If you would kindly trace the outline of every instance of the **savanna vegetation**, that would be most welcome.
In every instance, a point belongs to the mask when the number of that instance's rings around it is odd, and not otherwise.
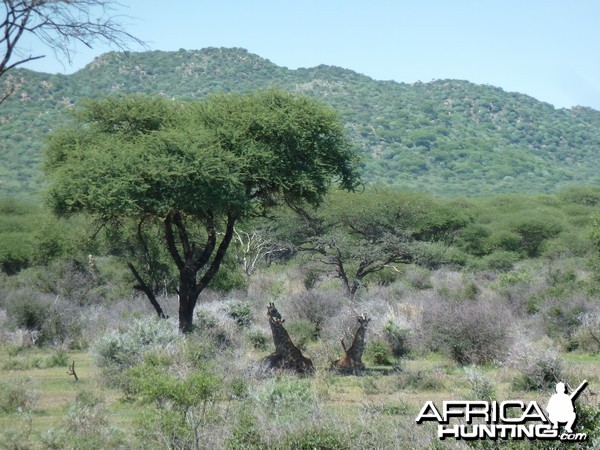
[[[126,243],[83,214],[58,219],[43,207],[16,200],[2,200],[2,243],[2,290],[0,294],[2,353],[0,412],[4,445],[8,448],[315,448],[455,448],[471,444],[438,440],[432,427],[414,425],[414,418],[426,400],[526,398],[545,404],[558,379],[575,384],[586,378],[591,385],[576,403],[580,417],[577,430],[588,434],[587,448],[597,446],[600,414],[596,397],[600,348],[600,305],[598,301],[598,213],[600,193],[596,188],[573,188],[554,195],[510,195],[478,199],[439,199],[427,195],[382,189],[351,193],[333,190],[318,209],[306,207],[299,211],[275,207],[268,217],[253,216],[236,224],[236,236],[218,274],[198,299],[192,332],[182,336],[173,319],[160,319],[145,297],[131,288],[137,283],[127,264]],[[275,302],[295,343],[317,368],[312,376],[265,372],[258,363],[274,348],[266,316],[266,304]],[[370,316],[364,361],[368,369],[361,375],[344,376],[330,370],[331,362],[344,354],[338,339],[343,335],[351,343],[358,312]],[[176,272],[167,251],[156,246],[154,256],[162,277],[157,277],[156,294],[167,316],[177,317]],[[538,441],[526,444],[534,449],[548,445]],[[79,380],[68,373],[72,363]]]
[[[493,442],[438,440],[433,427],[414,423],[425,401],[525,399],[545,405],[559,380],[573,389],[586,378],[590,386],[576,399],[577,431],[588,436],[574,448],[600,447],[600,302],[600,189],[592,185],[597,179],[598,112],[585,109],[559,110],[523,96],[455,80],[409,85],[376,82],[349,71],[328,67],[290,71],[241,50],[210,49],[198,52],[152,52],[125,58],[109,53],[70,77],[10,70],[22,86],[2,104],[2,197],[0,201],[0,446],[13,449],[160,448],[300,448],[556,448],[553,441]],[[275,348],[266,309],[273,302],[290,337],[316,369],[309,374],[267,370],[262,362]],[[345,354],[339,339],[353,343],[358,314],[367,325],[363,371],[342,373],[330,367]],[[329,106],[288,91],[321,98],[339,111],[341,121]],[[253,91],[274,85],[285,90]],[[142,91],[146,97],[120,95]],[[42,158],[47,177],[40,178]],[[113,91],[116,97],[96,98]]]

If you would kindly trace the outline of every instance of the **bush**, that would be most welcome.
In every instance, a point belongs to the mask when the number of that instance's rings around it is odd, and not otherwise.
[[[581,324],[576,331],[572,340],[571,345],[580,350],[596,354],[600,353],[600,313],[587,313],[580,316]]]
[[[492,402],[495,398],[495,389],[493,383],[474,367],[465,367],[465,373],[471,389],[470,398],[472,400],[482,400]]]
[[[60,348],[55,350],[53,354],[49,357],[46,363],[46,367],[67,367],[69,363],[68,354],[65,349]]]
[[[506,272],[512,270],[515,262],[516,262],[521,258],[518,254],[514,252],[502,250],[498,250],[482,258],[480,264],[481,268],[496,271],[502,272]]]
[[[303,351],[306,350],[307,345],[318,338],[317,332],[315,324],[307,320],[297,320],[288,324],[286,320],[286,328],[296,346]]]
[[[26,268],[31,264],[31,249],[30,236],[25,233],[15,232],[7,233],[5,232],[0,234],[0,270],[9,275],[13,275]]]
[[[372,362],[374,365],[381,366],[393,365],[393,354],[389,344],[386,340],[380,339],[376,339],[367,343],[365,351],[365,359]]]
[[[211,311],[201,308],[196,308],[196,320],[194,326],[194,335],[205,341],[208,340],[217,346],[222,349],[231,347],[234,343],[235,336],[231,329],[221,322]],[[239,313],[240,322],[235,321],[241,329],[240,323],[247,323],[248,317],[244,311],[245,307],[243,307],[238,310],[234,308],[234,315]]]
[[[320,292],[314,290],[311,290],[294,295],[291,299],[289,307],[290,316],[296,319],[307,320],[315,325],[315,332],[319,338],[321,331],[326,321],[338,314],[338,313],[347,301],[345,297],[336,291]]]
[[[18,379],[10,381],[10,383],[0,383],[0,411],[6,413],[16,413],[22,411],[29,411],[33,410],[37,402],[39,396],[37,391],[33,388],[31,379]]]
[[[529,217],[525,217],[515,220],[511,229],[521,237],[521,248],[527,257],[535,257],[539,256],[543,243],[548,239],[556,236],[563,230],[563,226],[556,218],[546,215],[539,214]]]
[[[383,329],[383,333],[384,337],[387,342],[394,357],[402,357],[407,355],[410,351],[410,345],[409,343],[411,330],[394,324],[390,319]]]
[[[234,319],[237,323],[240,328],[246,328],[251,325],[253,319],[251,306],[249,302],[237,302],[230,306],[229,311],[230,317]]]
[[[285,437],[278,446],[283,449],[313,450],[314,449],[329,449],[333,450],[342,449],[349,449],[353,447],[349,442],[348,434],[331,427],[314,426],[300,430]]]
[[[491,363],[503,359],[511,343],[509,330],[510,320],[507,310],[500,305],[479,300],[477,301],[447,302],[433,305],[424,311],[422,322],[422,328],[428,348],[435,351],[441,350],[461,365]]]
[[[515,389],[526,391],[533,391],[554,390],[555,384],[559,381],[563,379],[563,366],[562,361],[558,353],[552,349],[547,349],[543,350],[529,346],[524,348],[514,358],[510,363],[519,371],[519,375],[514,379],[512,384]]]
[[[255,417],[247,411],[243,411],[237,422],[232,429],[231,435],[228,441],[228,448],[232,450],[244,450],[265,449],[269,447],[262,441],[261,434],[262,434]]]
[[[431,275],[429,271],[425,269],[415,268],[406,272],[406,279],[410,286],[418,290],[424,290],[429,289],[433,287],[431,280]]]
[[[200,370],[191,372],[184,378],[174,376],[160,367],[145,363],[131,368],[126,372],[127,392],[130,396],[140,398],[155,405],[155,408],[148,408],[137,424],[136,434],[142,442],[142,448],[185,448],[211,448],[205,440],[210,439],[210,433],[198,433],[211,422],[219,420],[219,412],[215,401],[223,383],[217,375]]]
[[[97,366],[105,370],[107,375],[117,375],[126,369],[140,363],[145,353],[153,350],[173,347],[179,343],[183,338],[179,333],[177,326],[174,322],[155,318],[147,318],[133,321],[128,329],[124,331],[113,331],[93,344],[91,348],[94,361]]]
[[[258,350],[263,351],[267,349],[268,338],[266,334],[260,330],[256,329],[249,332],[248,334],[248,338],[253,347]]]
[[[273,418],[284,422],[289,421],[292,417],[296,420],[300,420],[309,416],[313,412],[314,405],[317,400],[315,395],[311,388],[310,380],[283,376],[271,380],[263,386],[262,390],[258,395],[258,400],[265,408],[265,412]]]
[[[211,281],[210,286],[211,290],[221,293],[227,293],[236,290],[241,290],[246,288],[248,283],[248,277],[242,273],[242,271],[229,254],[228,252],[219,270]]]
[[[70,343],[80,340],[82,333],[80,313],[75,306],[68,302],[37,293],[27,288],[21,288],[10,293],[4,301],[8,318],[16,329],[24,329],[36,334],[36,345]]]

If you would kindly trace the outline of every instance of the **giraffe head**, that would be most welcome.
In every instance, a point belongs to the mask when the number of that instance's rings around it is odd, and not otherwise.
[[[364,313],[357,317],[357,320],[362,328],[367,328],[367,326],[371,319],[367,317],[367,315],[368,314]]]
[[[276,326],[277,327],[281,327],[285,321],[285,319],[278,318],[276,317],[270,316],[269,319],[270,323]]]
[[[282,318],[281,320],[281,315],[274,305],[274,303],[270,302],[267,308],[267,313],[269,318],[274,319],[278,319],[282,324],[283,322]]]

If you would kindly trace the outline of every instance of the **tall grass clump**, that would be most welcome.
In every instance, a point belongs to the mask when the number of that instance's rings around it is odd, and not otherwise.
[[[48,449],[82,449],[105,448],[131,448],[131,444],[123,431],[114,427],[109,424],[107,407],[104,400],[91,391],[84,390],[77,393],[74,401],[68,406],[65,414],[59,426],[51,428],[41,435],[42,444]]]

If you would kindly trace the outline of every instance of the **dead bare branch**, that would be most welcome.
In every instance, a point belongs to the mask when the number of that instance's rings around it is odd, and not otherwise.
[[[0,18],[0,77],[10,70],[29,62],[46,56],[41,54],[30,54],[19,46],[24,35],[33,35],[46,46],[52,49],[57,59],[71,62],[75,52],[76,43],[79,43],[91,48],[97,43],[104,43],[117,50],[126,51],[132,43],[146,49],[145,43],[127,31],[123,22],[128,17],[115,14],[116,9],[122,5],[113,0],[4,0],[2,4],[4,11],[4,18]],[[10,90],[2,96],[0,103],[13,93]]]

